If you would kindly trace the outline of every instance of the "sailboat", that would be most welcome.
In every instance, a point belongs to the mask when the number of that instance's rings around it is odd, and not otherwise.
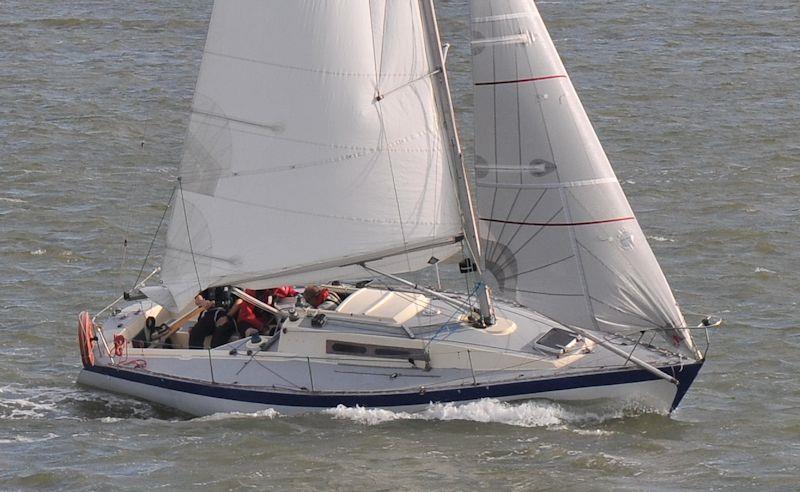
[[[694,339],[579,100],[538,11],[532,0],[471,0],[470,20],[475,104],[475,161],[471,176],[464,164],[433,0],[371,0],[360,2],[217,0],[213,8],[180,169],[170,203],[169,225],[159,282],[144,281],[97,314],[79,314],[78,341],[83,363],[79,383],[163,404],[193,415],[274,409],[287,415],[343,405],[418,412],[432,403],[460,404],[481,399],[632,402],[668,412],[676,408],[702,367],[706,356]],[[199,291],[220,287],[275,318],[274,333],[258,333],[216,346],[188,347],[189,333],[202,310],[192,302]],[[246,290],[321,284],[343,298],[334,310],[320,310],[293,298],[270,304]],[[404,274],[456,264],[467,288],[462,292],[421,285]]]

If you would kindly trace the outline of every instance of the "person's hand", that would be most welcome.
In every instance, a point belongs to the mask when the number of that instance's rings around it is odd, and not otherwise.
[[[221,315],[216,321],[216,326],[219,327],[223,326],[227,321],[228,320],[228,316],[226,315]]]

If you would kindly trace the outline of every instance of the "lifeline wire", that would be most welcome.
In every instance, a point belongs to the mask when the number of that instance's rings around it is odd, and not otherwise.
[[[424,350],[427,350],[431,343],[435,340],[438,335],[454,318],[459,312],[456,308],[451,315],[441,326],[428,341],[425,345]],[[480,285],[476,285],[475,289],[469,295],[470,297],[476,293]]]

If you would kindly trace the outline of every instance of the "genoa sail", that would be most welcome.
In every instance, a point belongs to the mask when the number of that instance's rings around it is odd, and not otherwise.
[[[563,323],[613,333],[658,330],[677,348],[694,349],[680,309],[628,202],[566,72],[533,0],[472,0],[471,16],[475,110],[475,177],[486,268],[496,278],[501,294]]]
[[[462,224],[452,172],[452,159],[433,80],[436,64],[418,0],[374,0],[358,2],[304,0],[282,1],[242,0],[235,2],[215,2],[193,104],[167,240],[162,279],[178,308],[186,304],[198,290],[209,286],[231,284],[257,288],[290,283],[356,278],[365,274],[359,262],[393,273],[419,270],[434,256],[441,260],[461,250]]]

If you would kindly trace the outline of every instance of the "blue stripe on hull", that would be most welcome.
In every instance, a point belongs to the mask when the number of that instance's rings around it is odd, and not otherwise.
[[[357,395],[314,393],[285,393],[247,389],[223,385],[202,383],[156,376],[108,366],[92,366],[84,370],[116,378],[171,390],[222,399],[267,405],[321,408],[331,408],[341,404],[350,407],[396,407],[427,404],[431,402],[453,402],[475,400],[486,398],[500,398],[582,388],[601,387],[657,380],[658,378],[646,371],[637,369],[508,383],[483,385],[444,390],[408,393],[363,394]],[[661,369],[679,380],[678,390],[671,406],[671,411],[676,408],[703,365],[702,361],[682,366],[669,366]]]

